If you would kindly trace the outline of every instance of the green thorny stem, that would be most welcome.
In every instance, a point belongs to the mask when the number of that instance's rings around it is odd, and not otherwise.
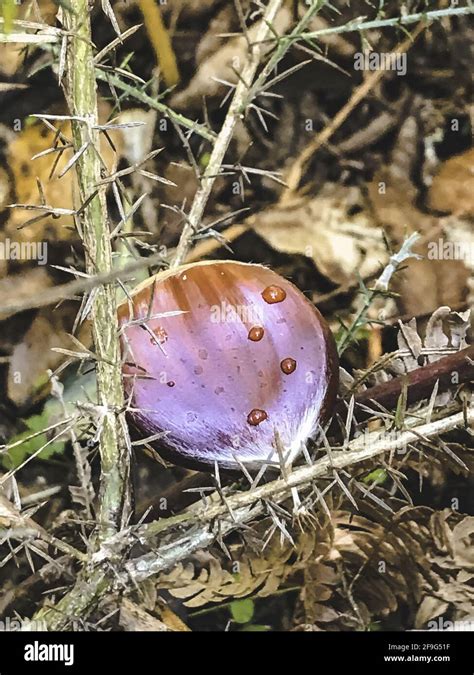
[[[404,261],[410,258],[418,259],[422,256],[412,252],[412,248],[421,236],[415,231],[405,240],[399,252],[390,256],[389,262],[384,269],[372,288],[367,289],[361,280],[360,285],[363,295],[363,301],[361,306],[349,326],[343,325],[343,331],[341,335],[337,340],[337,345],[339,356],[343,353],[349,345],[359,328],[367,323],[367,314],[375,298],[387,295],[390,281],[392,277]]]
[[[91,25],[87,0],[70,0],[69,8],[64,10],[64,22],[69,33],[66,63],[66,97],[70,109],[74,152],[78,153],[85,147],[75,163],[78,181],[81,212],[77,225],[82,238],[86,256],[86,269],[89,275],[106,274],[113,269],[112,252],[106,205],[105,187],[97,187],[100,182],[103,164],[99,151],[99,136],[95,71],[91,38]],[[122,528],[128,518],[129,506],[128,488],[129,468],[128,437],[124,416],[124,397],[122,385],[115,289],[114,283],[107,283],[95,289],[91,312],[94,346],[97,358],[97,381],[98,401],[97,416],[99,447],[101,459],[101,485],[99,515],[99,539],[103,541]]]

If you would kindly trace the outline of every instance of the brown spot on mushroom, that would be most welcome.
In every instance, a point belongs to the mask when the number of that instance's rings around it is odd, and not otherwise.
[[[164,328],[160,326],[156,327],[158,328],[152,330],[152,332],[159,344],[162,344],[166,342],[168,338],[168,335]],[[154,338],[150,338],[150,342],[154,342]]]
[[[252,341],[257,342],[261,340],[263,338],[264,334],[264,328],[260,326],[253,326],[250,330],[248,334],[248,339]]]
[[[286,291],[279,286],[275,285],[269,285],[262,293],[262,298],[269,304],[273,304],[278,303],[284,301],[286,297]]]
[[[253,426],[257,426],[268,418],[266,411],[259,409],[254,409],[247,415],[247,422]]]
[[[283,359],[280,364],[280,367],[283,373],[287,374],[287,375],[292,373],[295,371],[297,364],[296,360],[292,358],[288,357],[288,358]]]

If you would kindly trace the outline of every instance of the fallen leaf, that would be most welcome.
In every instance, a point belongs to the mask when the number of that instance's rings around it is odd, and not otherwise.
[[[61,152],[56,165],[58,152],[51,153],[31,159],[36,155],[49,149],[57,142],[56,147],[60,148],[64,144],[55,138],[55,133],[39,122],[26,125],[23,131],[15,135],[7,150],[6,157],[13,179],[13,189],[15,196],[15,203],[29,205],[41,206],[43,201],[52,208],[73,209],[76,204],[77,185],[74,169],[68,170],[63,176],[59,177],[73,155],[72,147]],[[5,228],[5,234],[15,241],[67,241],[79,238],[71,215],[63,215],[53,217],[49,215],[30,224],[26,224],[31,219],[40,215],[40,211],[15,208],[10,210],[9,218]],[[118,158],[106,138],[101,135],[101,153],[109,170],[113,172]],[[66,139],[71,139],[70,125],[63,123],[59,128]],[[120,146],[118,133],[109,132],[119,154]],[[50,175],[54,166],[54,174]],[[42,185],[39,189],[38,182]]]
[[[313,199],[305,199],[282,206],[271,207],[247,219],[248,224],[276,250],[287,254],[302,254],[312,259],[320,273],[327,277],[335,286],[351,283],[359,277],[366,278],[379,270],[381,261],[387,258],[387,252],[380,232],[375,227],[370,215],[360,207],[362,197],[357,189],[328,184]],[[358,206],[356,213],[352,214],[353,206]]]
[[[397,300],[401,314],[416,316],[429,314],[441,305],[456,307],[465,302],[467,295],[469,272],[462,260],[440,259],[428,259],[429,243],[438,240],[443,232],[444,220],[427,214],[417,207],[418,190],[410,179],[416,159],[413,148],[417,145],[418,129],[414,114],[406,119],[400,130],[392,152],[391,163],[378,169],[368,187],[368,195],[376,222],[387,232],[394,249],[398,249],[409,234],[416,231],[420,232],[424,237],[413,250],[427,259],[406,262],[406,268],[394,277],[393,290],[402,296]]]
[[[459,216],[474,216],[474,149],[470,149],[461,154],[451,157],[442,164],[438,172],[434,177],[428,195],[428,205],[434,210],[450,213]]]
[[[7,394],[10,400],[18,407],[23,407],[41,399],[49,390],[49,380],[47,371],[56,369],[65,359],[65,355],[51,350],[57,348],[78,350],[68,333],[73,325],[77,307],[72,303],[68,305],[63,304],[60,310],[52,311],[48,308],[38,313],[23,338],[14,348],[10,358],[7,382]],[[83,324],[81,332],[77,337],[81,342],[85,343],[89,341],[87,324]]]
[[[167,632],[171,629],[165,623],[153,616],[137,604],[126,598],[122,600],[120,607],[119,624],[126,632]]]

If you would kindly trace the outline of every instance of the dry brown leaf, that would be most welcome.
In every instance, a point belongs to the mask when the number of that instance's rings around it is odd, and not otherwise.
[[[426,596],[422,601],[418,609],[415,619],[415,626],[418,628],[423,627],[431,620],[445,613],[449,606],[449,603],[432,596]]]
[[[458,566],[463,568],[474,569],[474,517],[470,516],[471,517],[466,516],[463,520],[454,527],[452,532],[454,551],[454,558],[455,562]]]
[[[370,216],[363,210],[351,215],[351,208],[363,204],[363,199],[357,188],[347,188],[343,186],[327,184],[316,197],[281,206],[271,207],[249,218],[247,223],[276,250],[284,253],[305,255],[313,260],[319,272],[336,285],[352,284],[359,275],[364,278],[373,274],[380,268],[380,264],[388,257],[381,234],[374,226]]]
[[[198,66],[218,50],[227,38],[221,37],[224,34],[228,34],[239,29],[236,25],[236,14],[234,6],[229,4],[222,7],[212,19],[209,23],[209,27],[207,31],[200,41],[196,49],[196,62]]]
[[[470,149],[461,154],[451,157],[442,164],[438,172],[434,177],[428,195],[428,203],[431,208],[437,211],[451,213],[458,216],[474,216],[474,149]]]
[[[398,334],[398,349],[408,349],[413,357],[410,364],[412,369],[416,368],[418,364],[417,360],[420,355],[422,348],[422,340],[418,333],[415,318],[413,318],[408,323],[404,324],[400,322],[400,330]],[[405,358],[405,364],[407,361],[410,357]]]
[[[74,170],[69,170],[62,178],[58,177],[73,155],[71,147],[62,152],[52,177],[49,177],[58,153],[47,154],[32,161],[32,157],[52,147],[55,141],[55,134],[41,123],[37,122],[26,127],[22,132],[15,135],[7,150],[6,158],[12,173],[15,203],[41,206],[42,200],[37,180],[41,183],[45,201],[48,206],[55,208],[71,209],[75,208],[76,179]],[[54,218],[48,216],[36,222],[25,226],[30,219],[39,215],[39,211],[35,211],[16,208],[11,210],[5,230],[5,234],[15,241],[66,241],[78,238],[72,216],[63,215]],[[103,135],[101,141],[101,153],[110,171],[114,170],[118,158]],[[60,128],[66,139],[71,139],[70,124],[62,124]],[[111,132],[116,149],[120,152],[120,136]],[[59,141],[58,148],[63,144]]]
[[[263,551],[253,551],[243,544],[231,546],[232,559],[240,561],[238,574],[230,574],[223,566],[227,562],[208,556],[197,569],[194,564],[179,565],[168,573],[160,575],[157,588],[166,590],[190,607],[198,607],[210,603],[220,603],[244,596],[262,597],[271,595],[287,584],[302,586],[295,618],[297,624],[326,630],[365,629],[372,623],[395,612],[401,607],[411,610],[417,628],[424,627],[429,620],[455,608],[458,618],[467,615],[467,607],[474,599],[474,589],[469,588],[474,572],[474,559],[471,553],[471,539],[474,535],[474,518],[448,510],[434,511],[427,507],[401,507],[399,502],[393,501],[393,506],[399,505],[394,515],[383,512],[365,501],[361,503],[361,512],[357,514],[339,508],[337,504],[330,500],[331,520],[322,518],[320,522],[293,532],[295,547],[285,540],[282,544],[279,533],[274,534]],[[257,526],[262,533],[270,523],[264,522]]]
[[[318,565],[309,563],[304,570],[304,581],[301,604],[296,617],[299,624],[322,623],[324,628],[331,614],[324,614],[320,607],[328,605],[332,613],[331,629],[360,628],[393,612],[401,605],[416,611],[415,627],[422,628],[433,618],[445,613],[448,617],[455,611],[457,617],[462,619],[471,611],[474,593],[471,587],[473,563],[470,542],[474,529],[474,518],[456,513],[450,510],[434,511],[426,507],[408,507],[400,509],[394,518],[373,510],[365,502],[362,506],[372,514],[370,518],[341,511],[332,513],[333,531],[331,552]],[[325,603],[320,590],[322,571],[331,566],[339,581],[331,587],[334,592]],[[340,575],[342,571],[351,589],[351,599],[346,595]],[[328,537],[328,527],[318,531],[318,538]],[[457,539],[458,553],[452,548],[451,542]]]
[[[276,536],[272,542],[260,556],[254,556],[242,551],[238,558],[239,565],[238,572],[234,574],[224,569],[216,558],[210,558],[208,566],[196,572],[193,564],[179,565],[170,572],[160,575],[157,587],[167,589],[173,596],[184,600],[184,604],[189,607],[199,607],[212,602],[223,602],[232,598],[239,598],[256,594],[263,597],[273,594],[282,584],[293,566],[286,564],[294,551],[288,544],[281,546]]]
[[[417,207],[418,191],[412,181],[411,176],[416,160],[413,149],[417,146],[418,128],[414,116],[409,116],[403,124],[393,150],[390,164],[379,169],[368,187],[368,193],[376,222],[387,232],[394,248],[398,249],[408,234],[417,231],[423,235],[423,239],[414,251],[426,257],[429,251],[428,244],[433,241],[438,241],[443,234],[443,220],[426,214]],[[407,260],[406,269],[395,277],[393,287],[401,296],[398,302],[402,314],[413,316],[429,314],[441,305],[460,306],[466,299],[468,290],[469,272],[462,260],[439,259]]]
[[[125,631],[132,632],[140,631],[147,632],[166,632],[171,630],[166,624],[150,614],[137,604],[126,598],[122,600],[120,607],[119,624]]]
[[[7,394],[10,400],[19,407],[23,407],[41,399],[49,392],[47,369],[55,370],[65,359],[65,355],[51,350],[54,348],[63,348],[73,350],[78,349],[68,334],[72,328],[77,307],[73,304],[67,305],[63,304],[59,310],[53,311],[49,309],[40,311],[35,318],[21,341],[16,345],[10,358],[7,382]],[[89,343],[89,327],[83,323],[83,328],[77,337],[84,344]]]
[[[0,167],[0,211],[2,211],[11,200],[10,198],[11,188],[8,172],[2,167]]]

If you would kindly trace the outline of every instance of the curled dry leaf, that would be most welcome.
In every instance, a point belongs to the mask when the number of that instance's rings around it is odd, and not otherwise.
[[[472,573],[466,577],[466,570],[472,570],[473,562],[468,543],[473,531],[473,519],[446,509],[438,512],[425,507],[406,507],[386,519],[382,513],[373,511],[364,516],[355,516],[343,511],[332,513],[333,530],[327,526],[319,531],[319,538],[330,543],[330,549],[324,558],[309,563],[304,571],[304,583],[297,615],[298,623],[311,624],[327,629],[328,619],[332,624],[331,629],[360,629],[391,614],[399,608],[410,609],[412,617],[403,628],[422,628],[434,617],[454,609],[462,616],[472,609],[473,592],[469,585]],[[322,599],[329,595],[320,589],[323,584],[333,590],[327,601]],[[328,565],[334,574],[328,577],[327,570]]]
[[[398,345],[399,349],[407,349],[410,351],[413,358],[411,362],[412,368],[416,368],[418,364],[417,360],[421,353],[422,349],[422,341],[416,329],[416,319],[412,318],[408,323],[404,324],[400,322],[400,330],[398,334]],[[406,357],[405,362],[406,363],[409,357]]]
[[[431,620],[442,617],[457,621],[464,621],[472,615],[472,604],[474,600],[474,591],[471,586],[474,575],[474,561],[471,553],[472,545],[471,541],[474,530],[474,518],[446,510],[431,513],[429,524],[429,530],[433,541],[427,541],[425,556],[430,569],[430,575],[433,585],[425,584],[425,597],[419,608],[415,621],[415,628],[425,628]]]
[[[435,349],[442,349],[449,344],[449,338],[443,330],[443,323],[450,314],[450,307],[439,307],[432,315],[428,321],[425,334],[425,339],[424,341],[425,347]],[[434,355],[428,357],[429,360],[435,360],[440,356]]]
[[[159,576],[157,589],[166,589],[175,597],[182,599],[187,607],[196,607],[248,596],[264,597],[273,594],[286,585],[301,585],[297,622],[327,628],[329,623],[332,630],[366,627],[373,621],[393,613],[403,604],[416,608],[422,597],[424,588],[430,589],[429,564],[424,568],[423,547],[440,545],[434,541],[435,523],[429,531],[431,509],[402,509],[400,523],[394,523],[374,512],[356,516],[335,506],[331,511],[331,521],[323,520],[312,528],[299,528],[293,533],[294,546],[286,538],[282,543],[279,531],[273,534],[265,548],[253,550],[242,544],[230,546],[231,559],[238,561],[237,571],[233,575],[226,569],[231,563],[212,557],[204,561],[197,567],[193,564],[179,565],[171,571]],[[357,612],[344,589],[343,578],[350,585]],[[261,532],[270,525],[267,520],[258,526]]]
[[[393,376],[400,376],[446,357],[446,349],[463,350],[467,345],[466,336],[470,326],[470,310],[461,313],[451,311],[449,307],[439,307],[428,320],[424,332],[424,337],[420,334],[415,317],[406,323],[399,322],[400,328],[397,338],[398,352],[392,355],[385,355],[379,361],[372,365],[368,372],[354,370],[356,381],[365,384],[356,386],[355,391],[362,391],[366,384],[376,385],[391,380]],[[443,407],[454,401],[457,390],[456,382],[454,378],[453,387],[444,392],[437,395],[433,404],[435,408]],[[467,461],[463,451],[463,461],[470,465],[472,460]],[[443,467],[434,461],[432,468],[436,465],[437,470]],[[353,384],[346,378],[349,388],[353,389]],[[451,466],[449,461],[446,466]]]
[[[274,537],[271,544],[258,556],[254,556],[247,551],[241,551],[238,557],[238,572],[232,573],[224,568],[218,558],[211,558],[206,567],[196,570],[193,564],[179,565],[170,572],[160,575],[158,581],[158,588],[167,590],[175,597],[184,600],[184,604],[189,607],[199,607],[212,602],[223,602],[233,598],[239,598],[251,595],[268,596],[275,592],[282,584],[293,567],[288,562],[293,553],[293,548],[287,544],[281,547],[278,537]]]

